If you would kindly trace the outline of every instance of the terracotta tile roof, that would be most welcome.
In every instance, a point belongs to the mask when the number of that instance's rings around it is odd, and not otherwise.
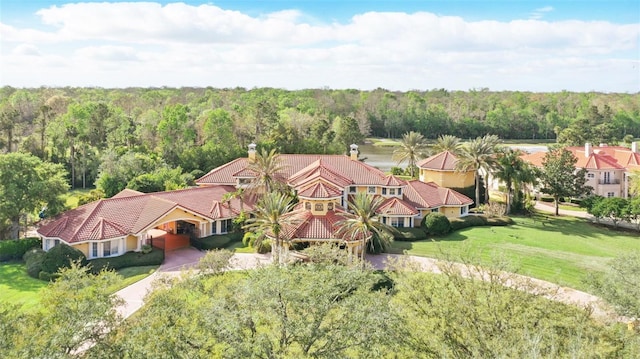
[[[318,178],[321,178],[341,188],[343,188],[353,183],[353,181],[343,175],[339,171],[335,169],[325,161],[319,159],[303,169],[294,174],[288,179],[288,183],[294,187],[303,185]]]
[[[565,148],[574,154],[577,159],[576,167],[594,170],[619,170],[636,166],[640,163],[640,154],[631,152],[629,148],[616,146],[592,147],[592,151],[589,156],[585,156],[585,148],[582,146],[574,146]],[[542,167],[544,158],[547,152],[538,152],[521,156],[522,159],[538,167]]]
[[[387,177],[386,175],[384,186],[402,186],[406,185],[406,181],[400,179],[393,175],[388,175]]]
[[[354,184],[363,185],[384,185],[386,175],[380,170],[363,162],[352,160],[349,156],[341,155],[286,154],[278,155],[284,167],[282,172],[278,174],[278,177],[290,179],[305,169],[309,170],[313,173],[314,168],[321,168],[325,170],[323,175],[327,176],[330,174],[336,178],[342,178],[343,181],[348,180]],[[246,168],[248,162],[247,158],[239,158],[229,163],[214,169],[195,182],[200,185],[225,184],[235,184],[236,182],[233,175]]]
[[[340,208],[336,208],[336,211],[328,211],[326,215],[314,215],[309,211],[303,211],[304,220],[294,227],[288,228],[282,231],[284,238],[291,240],[333,241],[339,241],[341,240],[338,235],[338,223],[345,218],[344,217],[345,212]]]
[[[112,197],[110,198],[122,198],[127,197],[136,196],[144,194],[143,192],[135,191],[137,190],[127,189],[125,187],[125,189],[118,193]]]
[[[81,241],[120,237],[127,234],[137,234],[147,228],[169,212],[177,208],[183,209],[211,220],[222,218],[236,217],[240,210],[240,199],[232,199],[229,204],[221,204],[223,195],[236,189],[231,186],[215,186],[187,189],[183,190],[136,195],[130,191],[126,191],[125,196],[116,196],[91,203],[66,212],[48,221],[38,229],[38,233],[46,237],[57,237],[68,243],[83,242]],[[254,203],[253,198],[243,205],[246,210],[252,211]]]
[[[420,168],[443,171],[454,171],[457,161],[457,157],[452,153],[448,151],[444,151],[437,154],[422,160],[415,164]]]
[[[298,197],[303,198],[328,199],[331,198],[342,197],[342,191],[332,186],[325,185],[323,182],[319,181],[314,184],[309,186],[301,191],[298,192]]]
[[[395,197],[387,199],[378,209],[377,213],[384,215],[397,215],[412,216],[418,214],[418,212],[415,207],[400,199]]]
[[[416,180],[407,181],[407,186],[404,191],[403,198],[407,204],[417,209],[437,208],[443,206],[459,206],[472,204],[474,202],[470,198],[453,190],[439,186],[433,182],[426,183]]]

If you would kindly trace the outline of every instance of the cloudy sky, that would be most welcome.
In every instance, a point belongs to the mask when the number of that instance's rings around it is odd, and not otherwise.
[[[452,90],[487,88],[492,90],[640,92],[640,0],[496,0],[490,1],[468,0],[340,0],[314,1],[262,0],[113,2],[87,1],[74,3],[55,0],[0,0],[0,86],[8,85],[16,87],[63,86],[126,87],[133,86],[260,87],[265,86],[291,89],[310,88],[341,88],[402,90],[444,88]]]

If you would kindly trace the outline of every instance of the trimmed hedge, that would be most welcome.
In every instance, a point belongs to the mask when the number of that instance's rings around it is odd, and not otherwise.
[[[458,218],[454,218],[450,219],[450,222],[452,231],[456,231],[465,228],[476,226],[482,226],[487,225],[487,220],[488,220],[486,216],[476,215],[469,215],[467,216]]]
[[[443,214],[434,212],[429,214],[423,218],[421,226],[425,231],[426,233],[434,235],[443,235],[448,233],[451,231],[451,227],[449,219]]]
[[[80,261],[82,265],[86,265],[86,258],[83,252],[64,243],[59,243],[52,248],[46,253],[42,262],[42,271],[52,274],[57,273],[60,268],[69,267],[73,261]]]
[[[212,235],[207,237],[194,239],[191,240],[191,245],[200,250],[223,249],[227,247],[230,243],[235,242],[241,242],[244,234],[241,232],[236,232],[232,233],[217,235]]]
[[[427,239],[427,233],[421,228],[396,228],[398,233],[394,233],[394,240],[399,241],[417,241]]]
[[[515,223],[511,218],[506,216],[498,217],[489,217],[482,215],[470,215],[464,217],[458,218],[454,218],[450,219],[451,227],[452,231],[456,231],[462,229],[475,226],[504,226],[509,225]]]
[[[46,252],[42,248],[36,247],[38,248],[33,248],[28,251],[24,254],[23,259],[25,263],[26,270],[28,275],[33,278],[39,279],[39,274],[42,270],[42,262],[46,254]]]
[[[104,269],[113,269],[115,270],[127,267],[159,265],[164,261],[164,250],[157,248],[153,248],[150,253],[134,252],[128,252],[123,255],[109,258],[97,258],[88,261],[91,273],[97,274]]]
[[[29,238],[10,240],[4,240],[0,241],[0,262],[12,260],[18,260],[22,258],[26,252],[32,248],[37,247],[42,247],[42,243],[40,238],[36,237]]]

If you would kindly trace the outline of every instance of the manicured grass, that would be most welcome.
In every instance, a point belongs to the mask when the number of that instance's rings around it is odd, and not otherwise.
[[[78,203],[80,196],[81,196],[88,193],[92,190],[90,189],[75,189],[66,193],[64,196],[66,206],[71,209],[78,207]]]
[[[224,248],[237,253],[255,253],[255,249],[253,247],[245,246],[241,241],[239,242],[233,242],[228,245],[228,246]]]
[[[9,262],[5,263],[0,263],[0,303],[4,302],[21,305],[21,309],[26,311],[37,310],[40,302],[41,291],[48,285],[48,283],[28,276],[23,262]],[[110,288],[113,293],[148,276],[156,270],[159,266],[142,266],[125,268],[116,271],[124,278],[116,284]]]
[[[640,250],[640,238],[637,233],[619,231],[594,225],[585,220],[571,217],[558,217],[538,215],[533,218],[515,217],[515,225],[503,227],[480,227],[466,228],[435,240],[411,242],[393,242],[392,247],[394,252],[399,253],[405,251],[409,254],[418,256],[437,257],[467,253],[477,262],[486,263],[497,257],[509,260],[515,267],[518,273],[583,290],[588,289],[582,281],[587,273],[605,270],[609,261],[615,256],[633,250]]]
[[[25,266],[23,262],[8,262],[6,263],[0,263],[0,302],[13,303],[21,306],[23,310],[34,310],[38,305],[40,301],[40,291],[47,286],[47,282],[45,282],[29,277],[26,272]]]

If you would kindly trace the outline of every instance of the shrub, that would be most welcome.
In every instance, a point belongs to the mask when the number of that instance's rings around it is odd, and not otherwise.
[[[510,217],[504,216],[500,216],[502,217],[496,217],[488,218],[487,220],[487,224],[491,226],[504,226],[513,224],[514,222]]]
[[[209,251],[202,257],[198,263],[197,268],[203,273],[207,274],[216,275],[221,273],[231,268],[231,260],[233,256],[233,252],[224,249],[222,250],[215,250]]]
[[[46,252],[40,248],[32,248],[24,254],[23,259],[25,261],[25,265],[27,273],[30,277],[38,279],[39,278],[39,274],[42,270],[42,262],[45,256]]]
[[[199,238],[192,240],[192,245],[197,248],[201,250],[205,250],[220,249],[226,248],[231,242],[237,242],[242,241],[243,233],[239,232],[234,232],[236,233],[231,233],[219,235],[214,235],[202,238]]]
[[[505,215],[506,213],[506,205],[496,202],[491,202],[489,203],[481,206],[482,210],[483,213],[488,217],[500,217]]]
[[[88,261],[88,265],[90,265],[90,271],[95,274],[99,273],[102,269],[112,269],[116,270],[122,268],[140,266],[160,265],[164,260],[164,252],[162,249],[152,248],[151,252],[147,253],[137,252],[128,252],[123,255],[115,257],[93,259]]]
[[[42,245],[41,239],[36,237],[22,239],[8,240],[0,241],[0,262],[5,261],[14,260],[18,260],[22,258],[26,252],[32,248],[37,247],[41,247]]]
[[[552,202],[554,201],[553,197],[542,197],[541,196],[540,201],[545,202]]]
[[[443,235],[451,231],[451,225],[449,220],[444,214],[438,213],[431,213],[422,219],[421,227],[425,230],[426,233],[434,235]]]
[[[80,261],[81,265],[86,265],[86,257],[81,251],[66,244],[60,243],[52,248],[46,253],[42,262],[42,270],[49,273],[56,273],[61,268],[66,268],[70,267],[72,261]]]
[[[423,240],[427,238],[427,234],[424,229],[420,228],[397,228],[397,233],[394,233],[394,240],[399,241],[414,241]]]
[[[153,249],[152,245],[146,244],[141,247],[141,251],[143,254],[147,254],[151,252]]]
[[[400,167],[394,167],[396,166],[392,167],[390,172],[391,172],[392,175],[403,175],[404,171],[405,170]]]
[[[482,226],[487,225],[487,217],[479,215],[471,215],[463,217],[450,219],[451,230],[456,231],[465,228],[476,226]]]

